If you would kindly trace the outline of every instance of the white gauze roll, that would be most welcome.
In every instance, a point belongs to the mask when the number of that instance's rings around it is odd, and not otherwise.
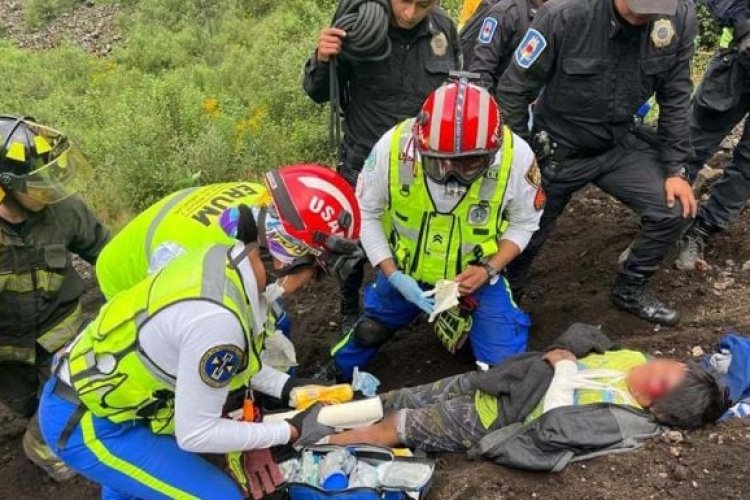
[[[324,406],[321,410],[318,419],[319,423],[338,429],[348,429],[367,426],[379,421],[383,418],[383,407],[380,398],[376,397],[368,399],[335,405]],[[293,411],[265,416],[262,422],[275,422],[291,418],[299,412]]]

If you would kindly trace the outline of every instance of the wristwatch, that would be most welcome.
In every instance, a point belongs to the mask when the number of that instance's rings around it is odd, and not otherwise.
[[[488,275],[488,281],[491,281],[497,277],[500,273],[500,271],[490,264],[489,260],[484,259],[479,262],[479,266],[483,267],[487,271]]]

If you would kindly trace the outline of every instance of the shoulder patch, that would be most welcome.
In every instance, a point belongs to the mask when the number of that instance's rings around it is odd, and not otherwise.
[[[241,349],[235,345],[227,344],[211,348],[203,355],[200,361],[199,372],[202,381],[206,384],[211,387],[217,388],[226,386],[237,373],[242,365],[244,355]]]
[[[478,36],[478,42],[484,44],[490,43],[493,39],[498,25],[498,21],[492,17],[486,17],[484,20]]]
[[[525,35],[515,52],[515,58],[516,62],[521,68],[526,69],[530,68],[547,46],[547,42],[543,35],[534,28],[530,28]]]
[[[542,181],[542,177],[540,168],[538,162],[534,160],[528,170],[525,176],[526,181],[533,187],[537,188],[541,185]]]

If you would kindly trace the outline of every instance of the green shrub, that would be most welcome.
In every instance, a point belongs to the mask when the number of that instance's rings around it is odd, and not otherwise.
[[[128,42],[105,58],[95,58],[71,46],[30,53],[0,41],[0,72],[14,77],[0,81],[0,109],[4,112],[26,113],[65,131],[79,144],[96,166],[97,187],[85,194],[105,219],[114,220],[141,209],[167,193],[191,183],[205,183],[243,177],[258,177],[262,170],[297,161],[331,161],[331,155],[326,146],[326,108],[312,103],[301,88],[303,63],[312,51],[318,30],[329,22],[334,2],[292,0],[280,4],[268,2],[263,8],[249,0],[140,0],[128,30]]]

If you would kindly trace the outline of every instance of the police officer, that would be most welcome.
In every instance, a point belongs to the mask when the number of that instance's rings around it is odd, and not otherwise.
[[[103,486],[102,498],[241,498],[240,491],[226,475],[197,454],[253,450],[291,442],[301,445],[312,444],[332,430],[317,423],[317,410],[301,414],[288,422],[254,423],[222,418],[222,409],[230,390],[249,385],[270,396],[286,398],[294,379],[259,363],[266,331],[265,272],[257,246],[257,230],[245,228],[244,241],[231,246],[209,245],[171,261],[162,270],[118,294],[103,307],[99,314],[61,354],[54,377],[45,386],[40,405],[40,419],[44,439],[68,465]],[[345,243],[353,244],[356,198],[348,183],[291,175],[283,169],[265,174],[284,230],[320,253]]]
[[[455,280],[461,297],[460,305],[440,313],[435,322],[436,334],[451,353],[459,349],[468,336],[476,359],[480,366],[495,365],[507,357],[526,349],[530,319],[514,303],[501,272],[524,248],[537,228],[542,209],[538,199],[540,177],[531,148],[502,124],[499,109],[488,91],[461,78],[458,82],[442,86],[428,97],[418,117],[405,120],[389,131],[378,141],[360,174],[357,193],[363,215],[362,244],[372,265],[378,269],[376,280],[365,292],[365,312],[356,325],[332,350],[338,374],[348,380],[355,366],[364,367],[395,331],[409,324],[422,312],[433,314],[434,301],[423,296],[423,290],[432,290],[440,280]]]
[[[484,19],[488,10],[499,1],[497,0],[467,0],[463,3],[459,18],[459,39],[463,61],[463,68],[469,68],[473,56],[473,50],[482,27]]]
[[[29,459],[43,468],[56,480],[63,480],[71,476],[70,471],[53,456],[42,440],[35,414],[39,384],[48,374],[51,355],[75,335],[82,323],[80,298],[84,291],[83,282],[72,265],[71,252],[93,264],[108,238],[108,232],[81,200],[71,195],[85,183],[91,168],[81,153],[62,133],[37,123],[31,119],[11,116],[0,116],[0,401],[17,415],[31,419],[23,439],[24,450]]]
[[[542,172],[548,199],[540,228],[524,254],[509,268],[513,289],[523,290],[531,263],[574,193],[591,182],[621,201],[641,216],[641,229],[620,269],[611,294],[615,305],[646,320],[665,325],[677,324],[679,313],[646,292],[647,283],[698,209],[685,173],[690,149],[688,133],[688,105],[692,87],[690,68],[697,26],[694,4],[687,0],[563,0],[542,6],[517,49],[512,62],[499,81],[497,96],[511,126],[519,134],[528,138],[528,106],[543,91],[534,109],[535,136],[533,145],[542,165]],[[660,109],[658,133],[635,127],[632,118],[641,104],[655,92]]]
[[[390,5],[390,25],[388,32],[391,53],[383,60],[355,62],[342,58],[336,61],[340,85],[345,96],[342,153],[340,172],[354,186],[365,159],[375,143],[386,131],[405,118],[414,116],[430,92],[446,81],[450,71],[460,68],[460,55],[455,25],[437,6],[439,0],[383,0]],[[304,89],[315,102],[321,103],[329,100],[329,66],[331,59],[341,53],[347,34],[340,29],[329,27],[321,30],[316,51],[305,65]],[[362,265],[342,289],[341,313],[344,330],[359,315],[359,292],[362,282]]]
[[[695,155],[689,170],[691,181],[724,138],[750,112],[750,4],[745,0],[713,0],[707,2],[714,19],[725,28],[718,51],[709,65],[703,80],[693,99],[690,129]],[[721,179],[714,184],[710,198],[701,208],[694,223],[680,242],[680,250],[676,263],[679,269],[694,269],[697,261],[704,259],[704,247],[712,236],[726,229],[739,214],[750,197],[750,122],[746,121],[741,139],[734,150],[732,160],[726,165]]]
[[[546,0],[503,0],[488,7],[476,21],[479,26],[476,36],[471,40],[471,45],[465,39],[467,32],[461,32],[461,42],[464,49],[464,66],[472,72],[480,75],[479,83],[494,92],[499,78],[511,62],[512,55],[528,28],[535,15],[538,8]]]

